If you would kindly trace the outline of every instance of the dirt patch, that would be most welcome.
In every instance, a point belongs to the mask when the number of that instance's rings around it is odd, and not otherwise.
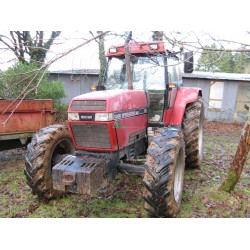
[[[229,134],[233,132],[240,133],[244,125],[244,124],[235,123],[231,123],[215,122],[206,122],[204,126],[205,132],[209,134],[212,133],[217,134],[226,133],[224,134]]]
[[[20,169],[20,167],[24,168],[24,164],[25,164],[24,160],[11,160],[13,161],[8,161],[0,162],[0,171],[2,172],[6,172],[15,171],[16,169]]]

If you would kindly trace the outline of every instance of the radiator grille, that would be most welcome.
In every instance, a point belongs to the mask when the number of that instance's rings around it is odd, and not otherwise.
[[[90,101],[78,100],[74,100],[71,105],[70,109],[73,110],[84,110],[89,111],[87,110],[93,111],[91,110],[101,111],[105,111],[106,109],[106,101]]]
[[[77,146],[87,147],[92,148],[103,148],[107,149],[111,148],[111,146],[110,139],[108,131],[108,126],[104,124],[72,124],[72,129]]]

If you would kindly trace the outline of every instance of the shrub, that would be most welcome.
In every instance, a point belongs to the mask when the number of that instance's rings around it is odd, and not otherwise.
[[[58,122],[63,122],[67,121],[68,117],[67,108],[68,110],[68,105],[63,103],[57,102],[55,104],[56,115],[55,113],[55,121]]]
[[[64,86],[60,81],[49,82],[48,79],[49,74],[47,72],[43,77],[44,70],[39,70],[36,64],[26,64],[18,62],[0,75],[0,97],[13,99],[16,98],[23,98],[23,97],[27,98],[48,99],[53,99],[59,103],[61,98],[65,97]],[[41,83],[37,86],[41,78],[42,78]]]
[[[59,81],[55,81],[49,82],[48,78],[49,74],[47,73],[42,77],[44,71],[42,69],[38,74],[38,68],[36,64],[26,64],[19,62],[7,70],[5,72],[1,72],[0,79],[0,98],[10,99],[21,98],[25,97],[25,98],[48,99],[53,99],[56,112],[55,121],[61,122],[67,120],[67,105],[60,102],[60,100],[65,97],[64,87],[63,83]],[[39,86],[37,86],[39,81],[42,78]],[[31,91],[32,87],[35,89]]]

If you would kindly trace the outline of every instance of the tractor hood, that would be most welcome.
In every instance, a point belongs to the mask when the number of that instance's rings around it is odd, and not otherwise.
[[[90,111],[111,112],[124,111],[129,110],[133,110],[141,108],[147,108],[147,100],[146,93],[142,90],[106,90],[104,91],[98,91],[92,92],[78,96],[72,99],[69,106],[69,111]]]

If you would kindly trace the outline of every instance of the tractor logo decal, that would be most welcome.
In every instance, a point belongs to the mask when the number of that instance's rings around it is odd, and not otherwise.
[[[115,112],[114,114],[114,118],[115,120],[120,119],[127,118],[140,115],[145,114],[147,114],[148,111],[147,108],[142,108],[138,109],[132,110],[121,112]]]
[[[128,128],[128,126],[122,126],[120,123],[120,121],[115,121],[114,126],[113,124],[113,128]]]

